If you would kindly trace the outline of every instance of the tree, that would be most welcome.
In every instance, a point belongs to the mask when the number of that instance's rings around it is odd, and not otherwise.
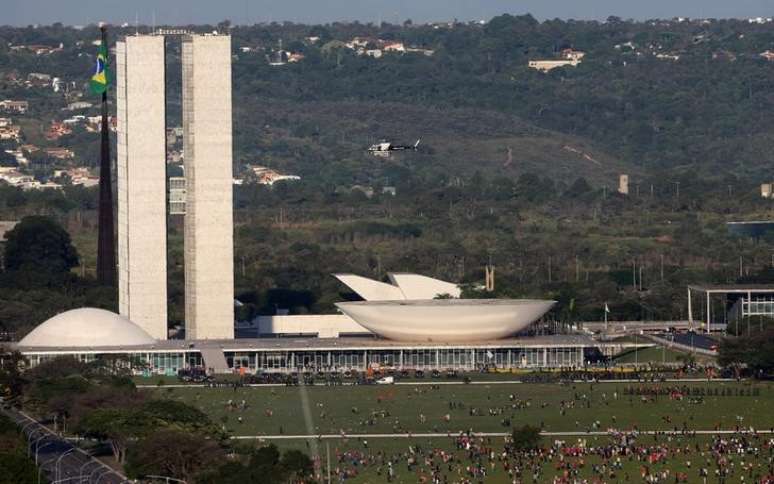
[[[287,473],[289,479],[293,481],[298,480],[302,480],[313,474],[313,464],[308,455],[296,449],[286,450],[280,461],[280,465],[285,473]]]
[[[191,483],[195,475],[203,470],[213,467],[222,461],[225,457],[224,452],[216,442],[202,435],[173,429],[164,429],[150,434],[144,438],[132,444],[127,454],[126,470],[129,477],[140,478],[146,475],[162,475],[182,479]]]
[[[512,432],[512,446],[514,451],[519,452],[525,452],[537,449],[539,446],[541,441],[540,428],[528,424],[519,428],[515,428]]]
[[[765,376],[774,374],[774,329],[765,329],[761,331],[752,332],[749,336],[725,338],[719,346],[719,363],[725,367],[745,366],[752,371],[755,376]]]
[[[25,381],[21,373],[23,367],[26,366],[26,360],[19,351],[8,352],[4,347],[0,346],[0,396],[8,400],[20,396],[22,393]]]
[[[197,482],[209,484],[237,484],[245,482],[260,482],[264,484],[279,484],[291,482],[309,482],[313,472],[313,464],[309,456],[298,450],[288,450],[283,455],[273,443],[250,451],[246,465],[236,462],[230,462],[209,473],[198,476]]]
[[[72,268],[78,264],[79,258],[77,251],[71,242],[70,236],[63,228],[50,218],[42,216],[29,216],[24,218],[6,235],[7,239],[4,256],[5,270],[14,274],[15,278],[26,276],[26,279],[45,285],[62,281]]]

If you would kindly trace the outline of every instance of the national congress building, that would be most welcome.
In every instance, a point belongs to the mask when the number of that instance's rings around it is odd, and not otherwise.
[[[88,361],[108,355],[126,355],[143,362],[143,372],[173,374],[185,367],[200,366],[222,373],[234,371],[360,371],[377,366],[400,369],[474,369],[485,365],[501,368],[576,366],[584,363],[584,352],[596,346],[590,338],[581,336],[520,337],[515,334],[543,316],[555,302],[539,300],[464,300],[458,285],[414,274],[390,274],[390,284],[350,274],[334,275],[362,297],[363,301],[337,303],[341,314],[261,317],[239,326],[235,338],[233,255],[231,46],[229,35],[185,35],[182,39],[182,83],[184,163],[186,190],[184,228],[185,340],[168,339],[167,304],[167,221],[165,36],[161,35],[132,35],[117,43],[117,163],[119,314],[90,307],[69,311],[42,323],[15,346],[34,364],[56,356],[69,355]]]

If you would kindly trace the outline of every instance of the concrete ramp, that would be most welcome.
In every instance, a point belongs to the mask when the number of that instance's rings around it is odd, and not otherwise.
[[[219,374],[231,373],[231,371],[227,364],[222,348],[212,347],[203,347],[199,349],[203,359],[204,365],[208,372]]]

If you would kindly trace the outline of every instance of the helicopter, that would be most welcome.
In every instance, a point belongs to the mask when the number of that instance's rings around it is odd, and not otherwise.
[[[368,152],[369,152],[378,157],[389,157],[392,151],[418,151],[418,147],[421,141],[421,138],[416,141],[415,145],[394,145],[390,142],[384,141],[373,145],[368,148]]]

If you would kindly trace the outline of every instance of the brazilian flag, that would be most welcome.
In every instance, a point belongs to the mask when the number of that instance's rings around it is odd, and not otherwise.
[[[98,94],[102,94],[106,92],[111,81],[111,74],[108,62],[109,56],[107,47],[105,42],[102,42],[96,60],[95,71],[90,81],[90,87],[93,93]]]

